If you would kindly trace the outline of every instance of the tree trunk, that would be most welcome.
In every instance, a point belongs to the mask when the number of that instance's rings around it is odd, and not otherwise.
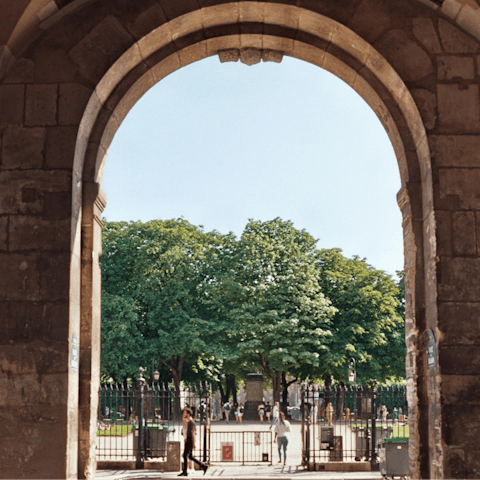
[[[289,382],[287,382],[286,376],[286,372],[282,372],[282,402],[281,407],[282,405],[282,411],[287,414],[288,398],[288,387],[297,381],[297,378],[295,378]]]
[[[226,402],[226,397],[221,380],[220,379],[217,383],[221,396],[221,402],[224,403]]]
[[[273,394],[273,399],[274,403],[279,402],[280,402],[280,396],[281,376],[281,372],[279,371],[274,373],[276,374],[271,376],[272,380]]]
[[[331,398],[331,377],[332,376],[328,375],[324,377],[325,385],[325,409],[329,403],[332,401]]]
[[[227,398],[230,399],[230,395],[233,399],[233,403],[234,405],[237,401],[237,395],[236,388],[235,375],[231,374],[227,374],[226,376],[227,392]]]
[[[340,383],[340,388],[337,394],[337,398],[335,415],[337,420],[341,420],[344,406],[345,392],[345,387],[343,382]]]
[[[184,357],[182,356],[172,356],[169,362],[168,362],[159,356],[160,361],[171,370],[174,383],[174,402],[173,419],[179,421],[181,418],[180,389],[181,387],[182,373],[183,369]]]
[[[231,396],[231,384],[229,380],[229,374],[227,374],[225,375],[226,387],[226,401],[229,401]]]
[[[285,414],[287,412],[288,400],[288,384],[286,378],[286,373],[282,371],[282,402],[281,404],[282,410]]]
[[[173,417],[174,421],[180,421],[181,417],[180,391],[181,381],[181,374],[177,374],[177,373],[172,371],[174,383],[174,408]]]

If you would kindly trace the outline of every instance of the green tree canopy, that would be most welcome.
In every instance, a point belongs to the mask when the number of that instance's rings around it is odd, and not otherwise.
[[[335,311],[320,290],[319,275],[315,265],[315,240],[306,232],[295,229],[292,223],[278,218],[267,222],[249,221],[240,239],[218,258],[220,266],[215,277],[210,277],[202,286],[202,299],[216,316],[219,343],[225,343],[224,348],[234,354],[239,362],[258,364],[272,381],[275,399],[278,400],[282,372],[299,373],[302,368],[319,367],[324,358],[328,356],[331,320]]]
[[[102,257],[103,302],[107,307],[102,315],[104,322],[102,333],[104,345],[111,345],[112,332],[123,331],[131,335],[132,341],[138,341],[138,349],[142,354],[130,355],[133,351],[127,350],[130,361],[139,361],[142,357],[147,365],[155,358],[171,371],[176,384],[180,382],[187,366],[197,374],[207,368],[209,359],[205,356],[206,346],[201,333],[204,323],[200,322],[196,290],[199,282],[199,272],[207,250],[216,246],[219,236],[216,232],[207,234],[200,228],[192,225],[184,219],[164,221],[157,220],[145,223],[137,222],[107,222],[104,226],[104,251]],[[104,349],[103,363],[106,369],[108,356],[113,354]],[[124,303],[130,307],[125,316],[118,307]]]
[[[278,400],[282,374],[304,379],[333,378],[344,382],[348,376],[350,359],[355,358],[359,382],[373,378],[384,381],[405,377],[404,298],[402,273],[398,285],[388,275],[356,257],[347,260],[338,249],[318,250],[316,240],[305,231],[296,229],[291,222],[277,218],[268,222],[250,221],[239,240],[232,234],[207,233],[183,219],[146,222],[106,222],[104,226],[104,252],[101,259],[103,284],[102,373],[120,380],[136,374],[138,365],[149,366],[155,358],[168,370],[178,386],[181,379],[218,379],[218,375],[245,377],[253,362],[271,380]]]
[[[320,273],[322,291],[337,309],[333,321],[332,330],[334,340],[331,345],[329,361],[326,373],[340,380],[347,380],[350,360],[354,358],[356,362],[357,377],[362,381],[373,379],[384,381],[405,376],[405,354],[404,319],[401,315],[401,293],[397,285],[388,274],[369,265],[358,257],[348,259],[344,257],[339,249],[326,249],[317,251],[317,266]]]

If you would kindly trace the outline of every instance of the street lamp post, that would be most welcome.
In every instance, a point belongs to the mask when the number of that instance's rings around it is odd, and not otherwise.
[[[377,471],[378,467],[376,451],[376,401],[377,397],[376,386],[376,380],[370,380],[369,382],[371,389],[371,401],[372,405],[371,412],[372,423],[371,442],[371,467],[372,471]]]
[[[349,380],[350,382],[354,381],[355,391],[356,389],[356,362],[355,358],[352,357],[350,360],[349,369],[350,367]]]
[[[144,469],[144,427],[143,423],[144,417],[144,410],[143,406],[144,394],[144,388],[145,380],[143,376],[144,368],[140,366],[138,369],[139,377],[137,382],[138,396],[138,431],[137,453],[136,460],[136,469]]]
[[[349,379],[350,382],[354,382],[354,416],[356,422],[357,414],[357,399],[356,378],[356,362],[355,358],[351,357],[349,367],[350,368]]]
[[[157,413],[156,408],[158,399],[157,398],[157,391],[155,387],[154,383],[159,381],[160,374],[157,368],[158,366],[158,360],[152,361],[152,367],[150,380],[152,389],[152,395],[149,400],[149,403],[147,403],[147,408],[150,408],[153,416],[155,422],[157,418]]]
[[[153,385],[153,381],[158,381],[160,377],[160,374],[158,370],[158,360],[153,361],[155,362],[152,361],[152,368],[151,381]]]

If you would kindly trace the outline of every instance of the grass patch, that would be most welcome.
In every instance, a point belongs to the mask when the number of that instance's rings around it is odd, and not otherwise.
[[[370,423],[368,426],[365,424],[350,424],[349,427],[354,428],[372,428],[371,427]],[[379,424],[377,422],[376,426],[376,429],[380,429],[385,428],[385,425]],[[386,427],[386,428],[390,429],[394,428],[391,424]]]
[[[409,425],[390,425],[386,426],[390,432],[391,430],[390,438],[399,438],[397,437],[405,438],[409,438]],[[356,428],[366,428],[366,425],[362,424],[353,424],[349,427]],[[376,427],[377,430],[385,428],[385,426],[381,424],[377,424]]]
[[[108,430],[97,430],[97,435],[100,436],[124,436],[131,432],[131,431],[133,427],[132,425],[114,425]]]
[[[393,429],[392,433],[391,438],[404,437],[409,438],[409,427],[410,426],[407,425],[403,426],[394,426]]]

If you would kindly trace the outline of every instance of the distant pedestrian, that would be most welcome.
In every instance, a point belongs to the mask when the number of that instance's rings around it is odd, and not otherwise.
[[[239,423],[239,417],[238,419],[239,410],[239,406],[237,402],[234,403],[233,411],[235,418],[236,423]]]
[[[326,408],[326,415],[327,421],[329,426],[332,425],[333,420],[334,408],[331,402],[329,402]]]
[[[200,418],[200,423],[203,424],[205,420],[207,411],[207,407],[205,402],[203,399],[200,404],[198,409]]]
[[[241,425],[243,422],[244,408],[243,404],[240,404],[238,410],[238,414],[237,419],[238,417],[238,421]]]
[[[275,403],[272,410],[272,420],[271,424],[270,429],[277,424],[278,424],[279,420],[279,416],[280,408],[279,402],[275,402]]]
[[[189,408],[185,408],[183,411],[183,426],[182,433],[185,442],[184,446],[183,461],[183,471],[177,476],[188,476],[187,470],[188,468],[189,459],[198,464],[205,474],[209,466],[201,462],[194,457],[192,452],[194,451],[195,447],[195,433],[196,427],[195,422],[192,418],[192,410]]]
[[[261,423],[263,423],[265,416],[265,406],[263,402],[260,402],[260,403],[257,408],[257,410],[260,420]]]
[[[227,423],[229,423],[229,417],[231,409],[231,405],[229,401],[227,400],[228,401],[224,404],[225,418]]]
[[[271,420],[271,414],[272,408],[269,402],[267,402],[265,406],[265,410],[267,422],[270,422]]]
[[[278,448],[279,459],[278,463],[282,463],[282,458],[281,451],[283,448],[283,464],[286,465],[287,455],[287,448],[289,440],[290,427],[290,423],[286,420],[284,412],[279,412],[279,420],[274,429],[275,434],[274,443],[277,442]]]
[[[382,417],[382,421],[386,422],[387,420],[388,413],[389,413],[386,405],[382,405],[381,410]]]

